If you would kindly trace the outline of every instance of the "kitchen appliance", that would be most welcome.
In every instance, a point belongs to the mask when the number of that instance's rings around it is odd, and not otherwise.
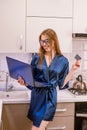
[[[72,33],[72,35],[73,39],[78,38],[87,38],[87,34],[83,33]]]
[[[69,93],[73,93],[72,94],[77,96],[82,95],[87,95],[87,89],[84,91],[73,88],[72,88],[67,89],[71,92]]]
[[[78,77],[77,77],[75,82],[73,83],[72,87],[68,89],[72,94],[77,95],[87,95],[87,89],[86,84],[83,80],[83,79],[82,75],[78,75]]]
[[[75,130],[87,130],[87,102],[76,102],[75,105]]]

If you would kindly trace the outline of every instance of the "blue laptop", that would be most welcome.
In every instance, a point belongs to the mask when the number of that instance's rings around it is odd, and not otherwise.
[[[34,81],[32,70],[32,66],[31,65],[18,60],[11,58],[7,56],[6,55],[7,66],[8,64],[8,69],[10,77],[14,78],[14,79],[18,80],[19,75],[20,76],[23,77],[23,78],[27,84],[28,84],[33,87],[41,87],[44,86],[42,87],[49,86],[48,84],[43,82],[44,83],[40,82]]]

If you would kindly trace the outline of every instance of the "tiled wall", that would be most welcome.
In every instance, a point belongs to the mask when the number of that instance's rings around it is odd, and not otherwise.
[[[69,58],[70,64],[70,68],[71,66],[74,62],[75,61],[74,57],[77,53],[78,54],[82,57],[81,62],[81,66],[75,74],[74,73],[73,79],[75,79],[75,78],[78,74],[82,74],[83,78],[83,79],[87,81],[87,39],[77,38],[75,39],[73,39],[72,42],[72,53],[70,54],[64,54]]]
[[[8,56],[15,59],[28,63],[30,63],[31,59],[31,57],[32,55],[28,53],[0,53],[0,71],[7,71],[7,65],[6,60],[6,56]]]
[[[87,78],[87,39],[76,39],[78,40],[73,40],[73,52],[74,54],[77,53],[82,57],[81,64],[81,74],[83,75],[83,79],[86,80]]]
[[[6,60],[6,56],[8,56],[15,59],[28,63],[32,62],[31,61],[32,54],[26,53],[0,53],[0,81],[5,81],[6,79],[6,74],[8,71],[8,69]]]
[[[78,74],[82,74],[84,80],[87,80],[87,39],[83,39],[79,38],[80,39],[73,39],[72,44],[72,53],[63,54],[69,59],[70,67],[70,69],[72,65],[75,61],[74,57],[77,53],[78,54],[82,57],[81,63],[81,66],[76,72],[72,78],[74,81],[75,79],[78,75]],[[6,72],[8,71],[7,67],[6,58],[4,57],[8,56],[19,60],[23,61],[27,63],[30,63],[32,58],[32,54],[28,53],[21,53],[23,54],[17,53],[0,53],[0,72],[4,71]]]

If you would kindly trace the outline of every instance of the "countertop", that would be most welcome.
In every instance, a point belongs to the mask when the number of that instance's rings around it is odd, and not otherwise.
[[[57,101],[60,102],[87,102],[87,95],[76,95],[72,94],[69,90],[60,90],[56,93],[58,93],[57,96]]]
[[[31,90],[25,89],[27,90],[16,91],[8,92],[4,91],[0,91],[0,124],[1,122],[2,108],[3,104],[18,103],[29,103],[31,98]],[[76,96],[72,94],[67,90],[57,90],[57,102],[87,102],[87,96],[82,96],[84,95],[80,96]]]
[[[1,99],[3,104],[18,103],[29,103],[31,98],[31,90],[27,89],[25,90],[11,91],[5,92],[7,91],[0,91],[0,99]],[[69,90],[65,89],[67,90],[57,90],[57,102],[83,102],[87,101],[87,95],[77,95],[79,96],[72,94]]]

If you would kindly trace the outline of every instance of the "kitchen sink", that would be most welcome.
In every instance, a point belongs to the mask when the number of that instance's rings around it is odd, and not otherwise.
[[[0,93],[0,99],[4,100],[2,99],[10,100],[15,99],[13,100],[17,99],[15,100],[20,99],[28,99],[29,101],[29,96],[28,91],[12,91],[8,92],[2,91]]]
[[[31,93],[31,92],[27,87],[23,86],[16,82],[8,84],[7,89],[6,91],[6,83],[4,82],[0,82],[0,99],[4,100],[2,99],[4,99],[8,101],[9,100],[15,100],[19,99],[17,100],[21,99],[25,99],[23,100],[28,99],[29,101]]]
[[[17,82],[15,82],[9,83],[7,87],[6,88],[6,83],[4,82],[0,82],[0,91],[8,91],[6,92],[10,91],[8,92],[13,91],[24,91],[29,89],[25,86],[21,85]]]

